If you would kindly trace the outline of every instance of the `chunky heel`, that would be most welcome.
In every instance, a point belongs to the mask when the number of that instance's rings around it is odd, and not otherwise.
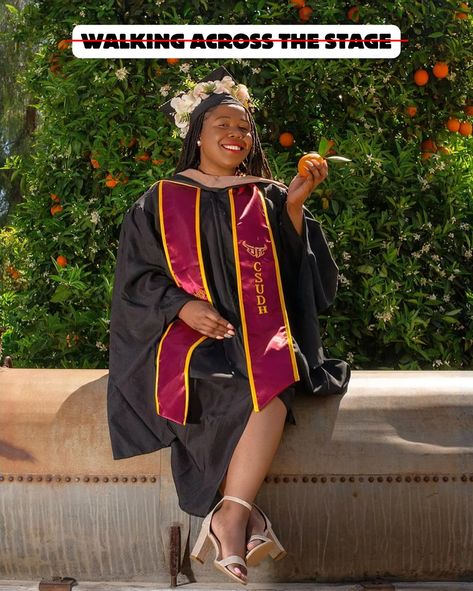
[[[208,535],[208,533],[203,526],[202,529],[196,542],[190,555],[191,558],[203,564],[208,553],[212,547],[212,541]]]
[[[266,515],[257,505],[253,504],[253,507],[257,509],[261,514],[265,522],[264,534],[253,534],[247,542],[259,541],[262,542],[247,552],[246,557],[247,564],[250,566],[258,566],[268,555],[276,561],[285,557],[287,553],[274,532],[272,528],[271,523]]]

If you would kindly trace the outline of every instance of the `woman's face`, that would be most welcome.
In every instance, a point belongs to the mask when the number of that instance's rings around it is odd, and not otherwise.
[[[239,165],[250,153],[253,143],[250,123],[246,111],[243,106],[228,104],[221,104],[206,113],[203,123],[200,138],[200,160],[199,169],[205,173],[215,175],[234,175]],[[233,150],[223,146],[234,146]],[[235,149],[235,145],[242,149]]]

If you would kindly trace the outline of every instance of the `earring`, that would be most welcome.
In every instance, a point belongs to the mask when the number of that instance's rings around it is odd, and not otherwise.
[[[199,139],[197,142],[198,147],[199,146],[201,145],[201,141]]]

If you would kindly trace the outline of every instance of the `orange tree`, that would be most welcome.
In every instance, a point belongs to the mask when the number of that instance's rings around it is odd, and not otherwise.
[[[107,367],[109,314],[118,235],[125,210],[155,181],[173,173],[182,141],[156,107],[182,88],[186,76],[197,80],[219,65],[228,67],[237,80],[249,85],[258,102],[257,123],[275,178],[289,184],[301,154],[317,149],[321,136],[333,141],[332,152],[352,159],[348,166],[331,165],[328,179],[316,189],[306,204],[322,223],[340,269],[339,292],[334,306],[320,321],[328,355],[347,359],[355,368],[448,369],[472,367],[472,151],[472,18],[469,4],[450,0],[418,2],[406,0],[353,3],[324,0],[291,2],[249,0],[228,5],[197,0],[170,1],[103,2],[53,0],[32,3],[10,18],[10,36],[19,43],[35,43],[37,51],[19,79],[41,116],[29,157],[11,157],[7,165],[20,180],[24,198],[14,209],[0,239],[2,252],[0,325],[4,326],[3,352],[13,356],[15,366],[29,367]],[[74,58],[67,42],[74,25],[84,23],[238,24],[397,24],[408,42],[397,59],[339,60],[106,60]]]

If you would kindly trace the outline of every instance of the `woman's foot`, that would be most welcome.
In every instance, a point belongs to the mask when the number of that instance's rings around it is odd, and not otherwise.
[[[254,505],[249,517],[247,527],[246,534],[246,538],[249,539],[251,535],[258,534],[264,534],[265,526],[265,522],[263,517],[256,507]],[[247,544],[247,550],[250,551],[258,545],[264,542],[260,540],[254,540]]]
[[[245,548],[246,534],[246,527],[249,513],[248,509],[232,502],[224,502],[221,508],[216,511],[212,518],[211,525],[211,530],[220,543],[221,547],[221,555],[218,559],[220,560],[228,556],[233,555],[241,556],[244,559],[246,552]],[[247,569],[238,564],[229,564],[226,568],[245,582],[247,581]]]

